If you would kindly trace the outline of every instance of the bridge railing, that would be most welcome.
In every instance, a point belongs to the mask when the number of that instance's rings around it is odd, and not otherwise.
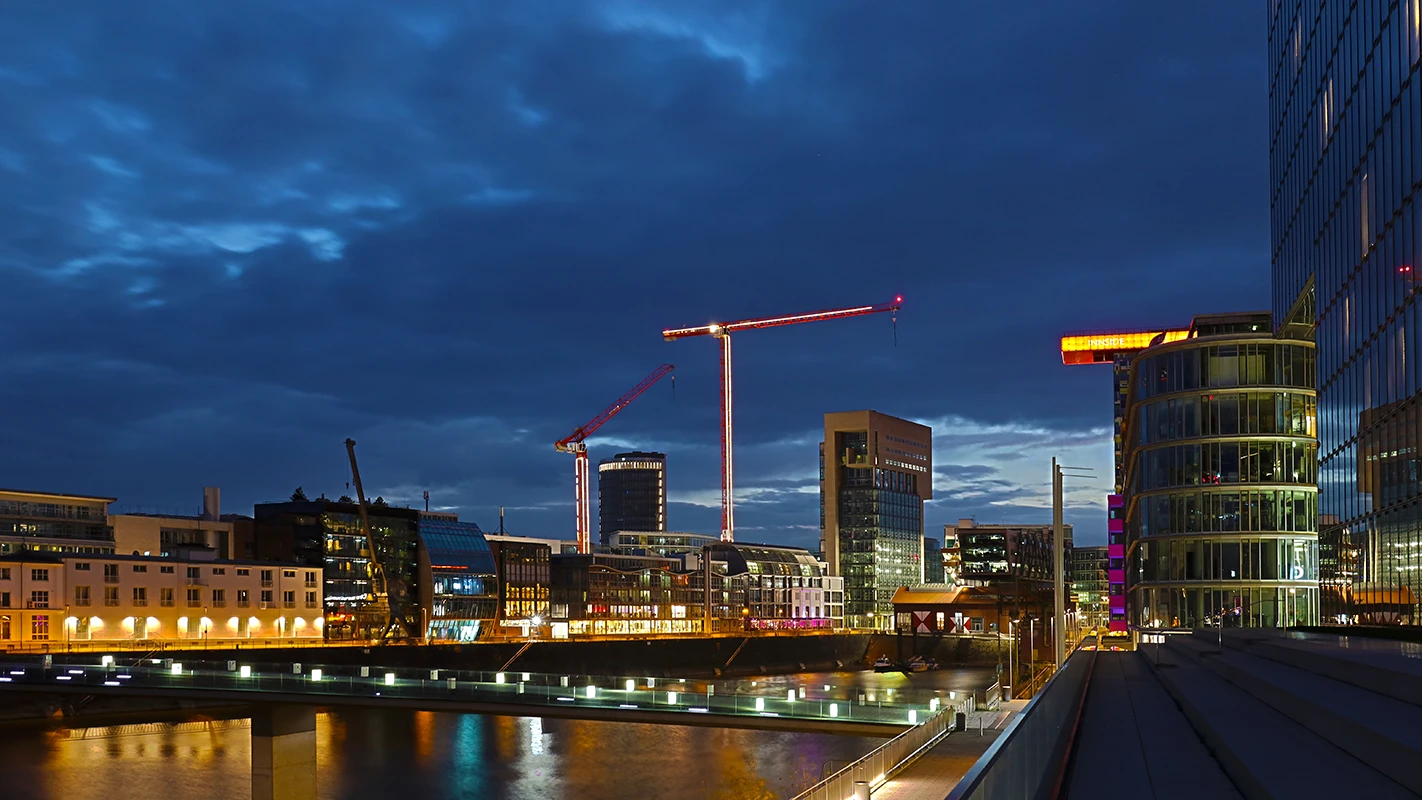
[[[134,692],[138,690],[257,693],[309,696],[314,704],[329,698],[369,698],[374,705],[385,701],[374,699],[427,700],[436,708],[443,702],[626,709],[690,714],[779,717],[791,720],[909,726],[936,715],[943,701],[933,697],[923,704],[904,697],[860,687],[735,681],[724,683],[681,679],[463,670],[298,663],[252,663],[245,661],[185,661],[153,656],[136,665],[121,654],[92,663],[94,658],[47,656],[38,661],[9,658],[0,663],[0,688],[17,684]]]
[[[795,796],[794,800],[843,800],[856,798],[856,785],[862,783],[871,791],[901,771],[951,732],[958,713],[968,714],[976,708],[971,694],[961,702],[946,705],[922,722]]]
[[[1054,797],[1062,781],[1071,743],[1075,736],[1085,695],[1095,661],[1095,651],[1076,651],[1020,713],[949,794],[946,800],[1031,800]]]

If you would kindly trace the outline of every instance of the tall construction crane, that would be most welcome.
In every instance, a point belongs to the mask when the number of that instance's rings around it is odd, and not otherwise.
[[[733,471],[733,449],[731,333],[749,330],[831,320],[885,312],[893,312],[895,324],[903,298],[897,295],[892,302],[882,304],[749,319],[684,328],[667,329],[663,331],[664,340],[670,341],[699,336],[711,336],[721,340],[721,415],[722,541],[734,542]]]
[[[592,553],[590,526],[589,463],[585,440],[639,396],[663,377],[674,371],[674,365],[663,364],[634,387],[588,422],[574,430],[570,435],[554,443],[555,450],[575,455],[575,493],[576,539],[579,553]]]
[[[380,595],[376,588],[383,589],[389,611],[386,623],[379,637],[383,641],[393,633],[412,639],[421,639],[421,631],[411,615],[414,604],[405,581],[398,575],[391,577],[381,560],[380,553],[373,538],[369,517],[368,505],[358,469],[355,452],[356,441],[349,438],[345,440],[359,503],[363,534],[366,540],[373,569],[373,575],[379,586],[372,586],[372,594]]]

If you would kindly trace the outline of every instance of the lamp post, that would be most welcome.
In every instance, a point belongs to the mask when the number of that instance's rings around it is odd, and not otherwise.
[[[1060,670],[1066,658],[1065,639],[1065,567],[1063,482],[1065,477],[1093,478],[1091,474],[1079,474],[1093,472],[1092,468],[1061,466],[1054,457],[1052,463],[1054,582],[1054,618],[1053,631],[1055,662],[1056,669]]]

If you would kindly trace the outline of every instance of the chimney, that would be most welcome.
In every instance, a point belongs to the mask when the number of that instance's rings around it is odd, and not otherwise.
[[[220,519],[220,488],[215,486],[209,486],[203,488],[203,504],[202,519],[209,521],[216,521]]]
[[[958,527],[961,528],[970,528],[974,527],[974,520],[970,518],[963,518],[959,520]]]

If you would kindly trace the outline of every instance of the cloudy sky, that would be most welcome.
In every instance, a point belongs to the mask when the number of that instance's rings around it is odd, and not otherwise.
[[[817,544],[817,449],[824,412],[871,408],[933,425],[937,471],[926,529],[959,519],[1045,521],[1050,456],[1096,469],[1102,480],[1074,484],[1069,512],[1080,542],[1102,542],[1111,461],[1109,368],[1063,368],[1055,346],[1062,330],[1185,324],[1192,313],[1268,307],[1265,13],[1252,3],[1030,2],[625,2],[594,0],[446,3],[309,0],[88,2],[7,4],[0,12],[0,408],[0,485],[120,497],[119,508],[197,509],[203,484],[221,485],[227,512],[286,497],[298,483],[311,495],[346,491],[345,437],[356,437],[370,493],[414,506],[427,488],[435,504],[491,528],[502,505],[514,533],[572,536],[572,461],[551,446],[665,360],[678,368],[590,441],[594,460],[631,446],[668,452],[672,528],[715,533],[719,526],[716,347],[710,339],[663,343],[661,328],[906,298],[896,326],[885,315],[742,335],[736,345],[739,538]]]

